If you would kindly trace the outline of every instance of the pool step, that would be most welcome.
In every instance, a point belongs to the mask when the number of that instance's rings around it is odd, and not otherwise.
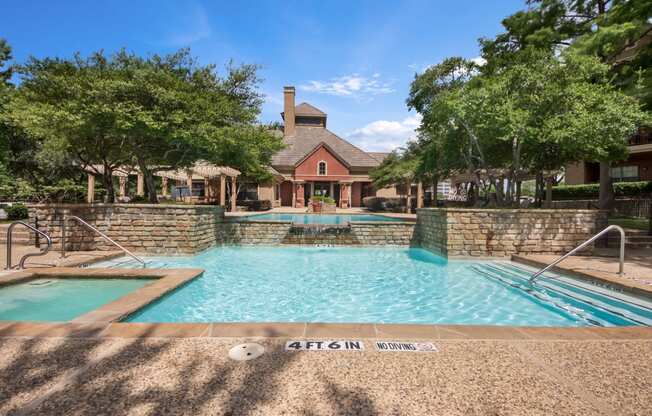
[[[568,308],[578,308],[590,311],[590,319],[601,322],[602,309],[627,321],[641,325],[652,326],[652,301],[634,296],[617,292],[569,277],[551,273],[544,275],[534,284],[529,284],[529,277],[535,271],[509,263],[485,263],[473,268],[484,275],[502,282],[511,286],[532,293],[544,293],[549,296],[565,303]]]

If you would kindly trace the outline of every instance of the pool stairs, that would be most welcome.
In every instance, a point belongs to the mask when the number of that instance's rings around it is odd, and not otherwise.
[[[623,324],[652,326],[652,300],[645,299],[633,295],[615,291],[611,289],[554,273],[547,273],[543,275],[534,283],[529,283],[529,278],[534,270],[505,262],[487,262],[477,264],[472,267],[479,275],[508,286],[524,296],[532,297],[545,304],[553,305],[593,325],[603,326],[608,323],[602,319],[605,315],[601,309],[618,316],[623,320]]]

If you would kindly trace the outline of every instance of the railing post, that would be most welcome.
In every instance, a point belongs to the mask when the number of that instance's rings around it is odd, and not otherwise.
[[[6,238],[6,270],[11,270],[12,252],[12,234],[13,228],[15,224],[12,223],[8,228]]]

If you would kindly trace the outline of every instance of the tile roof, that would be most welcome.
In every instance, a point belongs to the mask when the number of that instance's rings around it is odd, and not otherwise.
[[[272,161],[272,166],[294,166],[317,147],[323,143],[345,162],[351,167],[373,167],[378,166],[380,162],[374,157],[334,134],[327,129],[322,127],[302,126],[296,126],[296,133],[294,136],[286,137],[283,140],[287,147],[273,156]]]

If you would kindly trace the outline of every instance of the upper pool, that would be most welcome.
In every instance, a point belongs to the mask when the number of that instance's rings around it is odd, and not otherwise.
[[[137,312],[128,319],[133,322],[335,322],[562,326],[611,326],[652,324],[652,302],[630,299],[631,303],[611,292],[562,277],[556,279],[542,278],[534,287],[526,284],[530,271],[508,262],[447,260],[422,249],[391,248],[241,247],[215,247],[193,257],[158,257],[149,259],[149,266],[170,268],[191,267],[204,268],[205,274]]]
[[[290,222],[298,224],[316,224],[339,225],[345,225],[351,222],[367,221],[382,222],[389,222],[406,221],[401,218],[395,218],[381,215],[365,214],[305,214],[299,213],[295,214],[291,213],[270,213],[241,217],[238,221],[271,221]]]

